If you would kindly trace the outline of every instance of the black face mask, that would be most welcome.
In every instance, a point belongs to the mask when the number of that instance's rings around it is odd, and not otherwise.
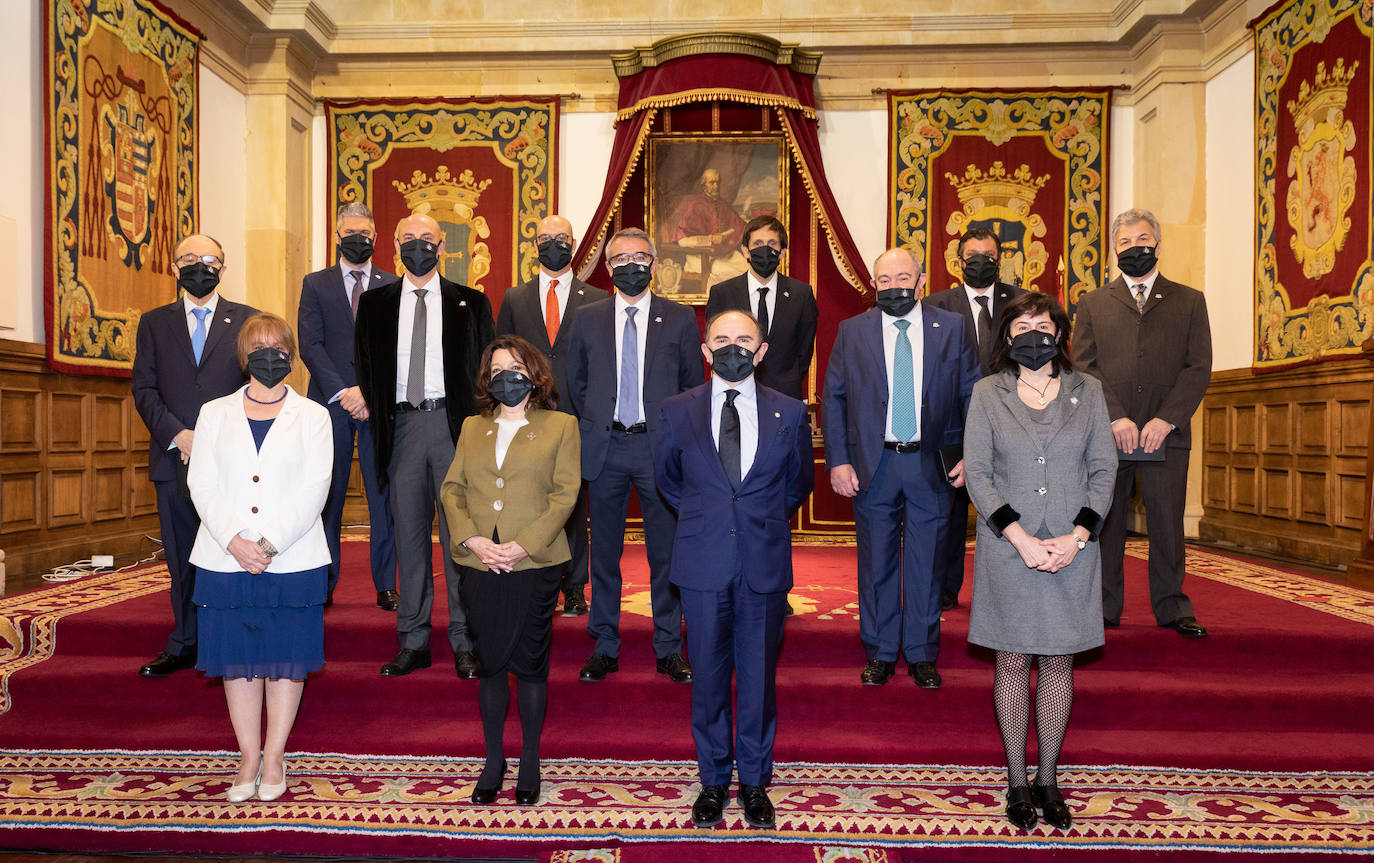
[[[1157,267],[1158,261],[1156,253],[1157,247],[1136,246],[1119,252],[1117,256],[1119,267],[1124,274],[1136,278],[1140,278],[1145,276]]]
[[[612,272],[612,282],[619,291],[628,296],[639,296],[649,285],[652,279],[650,265],[631,262],[615,267]]]
[[[917,301],[914,289],[908,288],[889,288],[877,290],[877,305],[884,313],[894,317],[903,317],[913,309]]]
[[[248,355],[247,368],[248,373],[266,387],[270,389],[281,383],[291,371],[291,360],[286,352],[276,347],[264,346],[256,349]]]
[[[438,248],[437,244],[417,238],[405,242],[400,245],[400,254],[404,265],[408,272],[416,277],[428,274],[438,265]]]
[[[749,260],[752,270],[763,279],[769,278],[777,269],[780,263],[781,251],[767,245],[752,247],[749,251]]]
[[[1019,365],[1033,371],[1038,370],[1055,358],[1058,354],[1058,346],[1056,336],[1035,330],[1031,330],[1020,334],[1010,340],[1009,357]]]
[[[737,383],[744,380],[754,372],[755,368],[754,362],[755,352],[737,344],[730,344],[712,350],[712,370],[715,375],[730,383]]]
[[[998,275],[998,263],[993,257],[984,255],[974,255],[962,264],[963,282],[969,287],[980,290],[990,287],[994,284]]]
[[[542,267],[551,272],[560,272],[570,264],[572,257],[572,245],[555,239],[550,239],[538,245],[538,260]]]
[[[214,291],[219,283],[219,271],[200,261],[196,263],[180,267],[177,282],[178,286],[187,293],[198,299],[204,298]]]
[[[338,244],[339,255],[349,263],[356,265],[362,265],[372,257],[374,248],[374,242],[372,238],[362,234],[350,234],[340,238]]]
[[[506,407],[514,407],[519,404],[532,392],[532,382],[530,378],[517,370],[507,369],[495,373],[487,384],[487,393]]]

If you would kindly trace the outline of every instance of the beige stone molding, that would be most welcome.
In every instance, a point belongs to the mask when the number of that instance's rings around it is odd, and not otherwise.
[[[638,47],[631,51],[610,56],[614,72],[619,77],[628,77],[678,58],[703,54],[736,54],[753,57],[778,65],[786,65],[799,73],[814,76],[818,71],[822,53],[801,48],[795,43],[784,43],[765,35],[749,32],[699,32],[668,37],[657,41],[648,47]]]

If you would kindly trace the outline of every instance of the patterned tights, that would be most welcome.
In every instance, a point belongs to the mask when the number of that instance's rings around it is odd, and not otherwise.
[[[1031,671],[1034,655],[999,651],[996,655],[994,683],[994,706],[1008,766],[1008,784],[1013,787],[1028,785],[1026,753],[1031,697],[1030,693]],[[1073,655],[1040,655],[1035,700],[1036,725],[1039,765],[1037,773],[1037,785],[1054,785],[1060,751],[1066,732],[1073,701]]]

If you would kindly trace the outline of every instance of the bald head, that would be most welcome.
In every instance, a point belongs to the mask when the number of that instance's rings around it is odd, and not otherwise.
[[[897,288],[913,289],[917,287],[917,276],[918,266],[913,254],[906,248],[899,247],[886,250],[876,259],[873,266],[873,287],[878,290]]]
[[[571,222],[561,215],[553,214],[546,217],[539,222],[536,241],[541,242],[547,239],[558,239],[571,243],[574,238]]]
[[[223,247],[218,241],[206,234],[193,234],[185,237],[176,245],[173,256],[174,263],[179,261],[183,255],[213,255],[218,258],[222,267],[225,257]]]
[[[395,238],[399,244],[412,239],[421,239],[435,243],[441,243],[443,239],[442,231],[437,221],[433,217],[426,214],[412,214],[401,219],[397,226]]]

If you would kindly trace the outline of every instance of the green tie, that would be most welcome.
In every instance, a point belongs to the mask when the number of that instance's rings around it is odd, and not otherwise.
[[[906,331],[911,323],[906,320],[898,320],[894,324],[899,330],[895,346],[893,366],[892,407],[892,430],[894,435],[901,442],[909,442],[918,431],[915,403],[914,369],[912,347]]]

